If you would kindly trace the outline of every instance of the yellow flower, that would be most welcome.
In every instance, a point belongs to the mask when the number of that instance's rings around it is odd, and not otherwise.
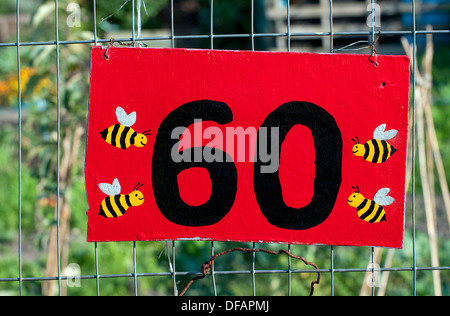
[[[5,80],[0,82],[0,95],[9,99],[17,96],[19,88],[18,83],[19,85],[18,75],[17,73],[7,76]],[[32,76],[36,74],[36,69],[31,67],[22,67],[20,70],[20,83],[21,95],[24,96],[26,87]],[[38,90],[39,91],[48,84],[44,81]]]
[[[52,83],[50,79],[46,77],[40,80],[34,88],[33,91],[34,94],[38,94],[42,89],[46,89],[48,90],[52,85]]]
[[[10,94],[14,94],[17,95],[18,91],[18,78],[16,77],[10,77],[8,80],[8,84],[10,92]],[[24,83],[24,81],[22,81],[21,84],[22,93],[23,93]]]
[[[37,71],[33,68],[29,67],[23,67],[20,72],[21,76],[21,80],[24,81],[28,81],[30,77],[34,75],[36,72]]]

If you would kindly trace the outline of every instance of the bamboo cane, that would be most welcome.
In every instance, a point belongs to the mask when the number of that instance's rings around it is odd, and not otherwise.
[[[424,94],[426,97],[426,91],[422,91],[425,89],[418,89],[421,93],[419,94],[421,99],[417,103],[417,123],[418,145],[419,167],[424,201],[424,205],[427,223],[427,229],[429,237],[430,251],[432,266],[439,266],[439,260],[437,239],[436,222],[435,214],[433,212],[432,202],[429,179],[428,180],[427,171],[425,143],[424,108]],[[433,275],[434,293],[437,297],[442,295],[440,281],[440,274],[439,270],[433,270]]]
[[[64,137],[62,141],[63,153],[61,160],[60,171],[60,183],[61,191],[66,193],[60,196],[59,208],[60,216],[60,227],[59,231],[60,239],[60,264],[64,269],[67,265],[68,259],[69,239],[71,210],[70,208],[68,195],[66,191],[70,187],[71,179],[71,173],[73,166],[76,162],[79,149],[81,142],[81,138],[84,132],[84,128],[80,125],[77,125],[74,130],[67,128]],[[58,265],[57,240],[58,240],[57,227],[53,224],[50,234],[46,268],[46,277],[53,277],[58,273],[57,269]],[[42,282],[42,294],[45,296],[53,296],[56,292],[56,280]],[[66,295],[66,281],[61,281],[61,295]],[[55,212],[54,217],[56,220],[56,214],[57,210],[55,206]]]
[[[425,129],[427,132],[429,143],[436,161],[440,183],[444,197],[444,204],[448,198],[447,202],[450,207],[450,198],[448,195],[448,187],[445,178],[442,162],[437,144],[437,139],[431,115],[431,74],[433,55],[433,50],[432,35],[428,33],[426,50],[422,64],[423,73],[421,74],[416,63],[416,83],[416,98],[418,149],[420,174],[421,178],[427,224],[427,229],[429,237],[431,261],[433,266],[439,266],[439,256],[437,240],[436,215],[435,207],[433,207],[433,198],[434,192],[433,187],[430,181],[434,182],[434,178],[429,174],[435,170],[430,170],[431,163],[427,162],[427,154],[425,140]],[[433,275],[434,293],[438,296],[442,295],[440,276],[439,270],[433,270]],[[412,49],[406,39],[402,38],[402,44],[406,52],[411,58],[415,58],[412,54]],[[450,225],[450,212],[448,212],[449,223]],[[424,116],[426,120],[426,127],[425,127]],[[428,31],[431,28],[427,27]]]
[[[422,81],[416,83],[417,87],[416,91],[417,97],[416,108],[417,106],[417,125],[418,145],[419,167],[423,193],[428,235],[429,235],[430,253],[432,266],[439,266],[439,254],[437,238],[436,218],[436,214],[433,208],[431,185],[429,181],[427,166],[427,162],[425,138],[425,124],[424,120],[425,112],[425,108],[430,107],[431,87],[431,74],[433,54],[432,37],[431,33],[427,37],[427,46],[422,64],[423,74],[421,75]],[[434,293],[437,297],[442,295],[441,283],[439,270],[432,270],[433,277]]]

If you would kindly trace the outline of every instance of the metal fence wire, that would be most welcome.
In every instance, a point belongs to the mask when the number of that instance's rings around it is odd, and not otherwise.
[[[18,215],[16,246],[17,269],[13,275],[0,275],[0,287],[6,284],[15,290],[3,293],[24,295],[36,293],[35,289],[47,282],[55,283],[55,289],[48,294],[66,295],[71,293],[69,287],[78,287],[82,293],[95,288],[95,294],[115,293],[116,280],[126,280],[128,292],[119,292],[115,294],[153,295],[157,294],[178,295],[191,279],[202,275],[201,264],[221,252],[236,246],[251,249],[245,254],[228,254],[219,258],[209,269],[207,278],[194,282],[185,295],[262,295],[308,295],[311,280],[315,280],[317,271],[321,273],[321,280],[315,291],[321,295],[359,294],[376,295],[390,294],[423,295],[448,295],[450,291],[450,258],[444,254],[437,266],[428,256],[418,262],[417,254],[426,244],[416,238],[423,207],[416,192],[416,168],[412,168],[407,206],[404,250],[332,246],[238,243],[206,241],[187,241],[86,243],[82,231],[77,242],[84,242],[86,253],[94,253],[94,262],[89,266],[78,264],[80,258],[71,256],[67,267],[63,265],[61,251],[63,242],[60,198],[66,194],[60,180],[63,146],[62,133],[68,122],[62,119],[62,86],[68,78],[62,77],[61,64],[68,62],[61,54],[63,48],[78,44],[88,51],[92,45],[106,45],[115,37],[113,43],[127,43],[135,46],[168,47],[190,47],[198,45],[211,49],[221,49],[225,40],[239,40],[246,43],[246,49],[255,50],[346,52],[373,54],[375,46],[378,54],[389,53],[406,54],[401,51],[400,37],[409,39],[412,57],[421,54],[421,44],[426,36],[440,36],[449,42],[450,30],[444,28],[428,29],[419,19],[426,10],[445,1],[385,1],[363,0],[359,1],[319,0],[314,1],[276,0],[271,1],[247,0],[250,12],[241,23],[249,25],[249,32],[235,33],[232,25],[224,32],[217,32],[217,23],[232,24],[236,21],[218,21],[230,15],[218,16],[217,7],[228,1],[207,0],[209,9],[203,12],[203,20],[209,20],[209,28],[187,28],[176,18],[182,4],[190,1],[167,0],[167,8],[161,16],[167,26],[167,33],[145,33],[141,22],[151,1],[141,0],[128,0],[121,3],[111,12],[112,16],[127,6],[131,8],[131,34],[99,38],[99,25],[108,21],[108,16],[97,16],[98,0],[83,1],[91,6],[92,16],[83,19],[90,21],[93,38],[60,40],[61,25],[67,22],[65,9],[69,2],[58,0],[46,2],[55,9],[53,30],[47,41],[22,41],[21,33],[23,29],[21,10],[24,1],[16,0],[15,15],[15,41],[0,42],[0,51],[10,48],[16,50],[17,104],[17,130],[18,134],[16,153],[18,173],[17,209],[7,210]],[[23,233],[22,229],[25,219],[23,198],[28,188],[24,184],[23,144],[26,125],[25,104],[22,99],[24,86],[21,61],[24,49],[35,47],[54,47],[56,54],[51,67],[56,72],[56,114],[56,124],[54,132],[56,136],[56,212],[54,226],[56,230],[56,274],[47,275],[42,271],[25,269],[28,250],[33,244],[30,235]],[[413,129],[409,142],[413,151],[408,160],[409,167],[416,165],[417,131],[418,70],[417,60],[412,58],[411,122]],[[265,253],[256,253],[259,248],[270,249],[275,252],[281,249],[315,262],[319,269],[313,269],[289,256],[271,256]],[[140,271],[141,261],[158,261],[156,271]],[[102,256],[102,249],[119,248],[120,257],[113,258]],[[357,262],[346,261],[354,251],[362,255],[365,260]],[[128,262],[125,272],[122,268],[115,269],[115,260]],[[240,259],[243,264],[230,268],[229,262]],[[265,8],[264,24],[260,23],[261,7]],[[396,274],[403,276],[401,281],[392,281]],[[195,265],[186,259],[195,255]],[[382,35],[374,47],[374,43],[380,30]],[[148,245],[152,245],[157,252],[148,251]],[[229,1],[229,6],[236,6],[239,2]],[[399,260],[392,265],[394,255]],[[395,292],[400,286],[404,292]],[[76,271],[70,274],[70,266]],[[446,239],[445,233],[438,238]],[[79,257],[88,255],[78,252]],[[80,213],[87,210],[72,210]],[[234,286],[224,284],[233,282]],[[440,281],[436,284],[436,275]]]

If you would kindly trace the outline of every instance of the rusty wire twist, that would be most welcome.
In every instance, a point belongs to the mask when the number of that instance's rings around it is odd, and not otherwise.
[[[371,50],[371,54],[369,57],[369,61],[373,63],[376,68],[378,66],[377,57],[377,51],[375,46],[380,37],[381,31],[379,31],[376,38],[375,39],[369,46],[369,47]],[[372,59],[373,56],[373,61]]]
[[[108,45],[105,49],[105,51],[103,57],[105,60],[109,60],[110,56],[108,54],[109,49],[114,46],[114,38],[110,38],[110,41]],[[130,43],[125,43],[121,41],[116,41],[119,45],[124,46],[129,46],[131,47],[135,45],[135,43],[134,41]]]
[[[278,251],[273,251],[261,248],[256,249],[250,248],[234,247],[236,248],[231,248],[216,254],[210,260],[203,263],[201,267],[201,271],[202,275],[192,278],[179,295],[179,296],[183,296],[187,290],[195,281],[199,279],[203,279],[206,275],[210,273],[211,267],[215,259],[223,255],[234,251],[251,252],[255,253],[260,252],[264,252],[269,254],[278,255],[281,253],[284,253],[290,257],[296,259],[303,261],[307,265],[313,266],[317,270],[319,269],[317,265],[312,262],[307,261],[304,257],[298,256],[292,254],[286,250],[282,249]],[[311,281],[310,292],[309,296],[312,296],[314,292],[314,285],[319,284],[320,280],[320,271],[317,272],[318,275],[316,280]]]

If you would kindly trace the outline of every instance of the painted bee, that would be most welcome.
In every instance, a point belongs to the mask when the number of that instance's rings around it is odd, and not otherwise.
[[[383,221],[386,221],[386,215],[383,206],[389,205],[393,203],[394,199],[388,195],[390,188],[383,188],[378,191],[375,195],[373,201],[365,198],[362,194],[359,193],[359,187],[351,186],[356,191],[348,197],[348,204],[353,207],[357,208],[357,215],[363,220],[369,223],[375,223]]]
[[[108,195],[102,202],[100,206],[99,215],[103,216],[106,218],[114,218],[119,217],[125,214],[129,207],[134,206],[141,206],[144,202],[144,198],[143,193],[138,190],[143,184],[139,183],[134,187],[133,191],[129,194],[120,194],[121,190],[121,187],[118,179],[114,179],[113,184],[105,183],[100,183],[99,186],[102,192]]]
[[[150,133],[150,129],[142,133],[138,133],[130,127],[136,122],[136,112],[133,112],[127,115],[124,109],[120,107],[116,107],[116,116],[119,123],[111,126],[105,129],[100,133],[102,137],[107,143],[119,148],[126,149],[132,145],[138,147],[142,147],[146,145],[147,141],[147,135],[151,135]]]
[[[390,157],[398,150],[393,147],[386,141],[396,136],[397,130],[394,129],[386,131],[385,132],[386,124],[382,124],[376,128],[373,134],[373,139],[368,141],[364,144],[360,144],[358,138],[355,136],[356,140],[352,138],[355,143],[352,149],[354,156],[362,156],[364,159],[373,163],[381,163],[386,161]]]

